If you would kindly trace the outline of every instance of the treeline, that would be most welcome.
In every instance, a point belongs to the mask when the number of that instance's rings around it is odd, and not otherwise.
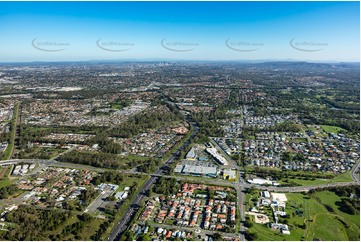
[[[180,186],[180,185],[175,178],[168,178],[160,177],[157,181],[155,185],[153,187],[153,192],[160,194],[164,194],[166,196],[173,194],[174,194],[179,190]]]
[[[60,126],[48,127],[44,129],[41,127],[33,126],[22,124],[19,125],[20,134],[19,137],[19,149],[27,149],[28,142],[46,142],[51,141],[52,143],[56,143],[65,145],[70,142],[62,140],[52,140],[46,139],[43,137],[53,133],[77,133],[96,134],[101,132],[105,129],[102,127],[80,126],[81,127],[64,126]],[[80,141],[71,141],[70,143],[84,144],[84,142]]]
[[[74,150],[74,151],[64,154],[57,159],[61,162],[66,162],[78,164],[88,165],[96,167],[107,168],[120,168],[122,163],[119,159],[119,157],[113,154],[101,152],[87,152]]]
[[[272,179],[277,180],[288,178],[292,179],[299,178],[306,178],[311,180],[314,179],[318,178],[327,179],[331,179],[335,177],[335,175],[333,174],[321,173],[301,172],[295,172],[284,170],[269,169],[258,167],[254,167],[254,170],[248,172],[256,175],[263,178],[272,177]]]
[[[51,239],[46,236],[47,232],[55,230],[61,226],[71,216],[71,212],[65,212],[57,210],[49,210],[37,209],[31,206],[19,205],[18,209],[14,210],[10,212],[5,215],[5,220],[8,222],[18,224],[14,227],[7,231],[0,234],[0,240],[10,240],[12,241],[17,240],[27,241],[40,240],[47,240]]]
[[[125,169],[130,169],[137,166],[140,168],[137,170],[144,172],[151,172],[155,171],[156,167],[161,164],[161,160],[156,158],[147,158],[143,159],[135,158],[122,158],[115,154],[102,152],[100,151],[96,152],[82,151],[75,150],[68,153],[66,153],[57,158],[58,161],[63,162],[78,164],[88,165],[96,167],[104,168]]]
[[[338,187],[329,188],[329,190],[334,192],[339,196],[344,198],[341,198],[341,202],[336,202],[336,205],[338,205],[341,211],[345,212],[346,213],[354,215],[355,214],[360,214],[360,187],[357,185],[352,185],[354,186]]]
[[[6,199],[10,197],[19,192],[19,190],[15,184],[10,185],[5,187],[0,188],[0,199]]]
[[[340,210],[343,212],[353,215],[358,214],[360,214],[360,200],[347,198],[343,198],[342,197],[341,202],[336,202],[336,205],[338,205]]]
[[[342,100],[338,99],[333,100],[326,97],[321,97],[321,100],[326,103],[332,106],[333,107],[341,109],[354,110],[359,112],[360,105],[358,105],[360,104],[355,102],[353,103],[348,103]],[[360,99],[355,99],[357,98],[356,96],[354,101],[358,101]]]

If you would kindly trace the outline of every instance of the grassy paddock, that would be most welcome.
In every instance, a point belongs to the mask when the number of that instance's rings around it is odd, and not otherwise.
[[[12,165],[10,166],[4,167],[0,167],[0,188],[5,187],[11,184],[12,183],[9,178],[9,175],[13,167]]]
[[[323,185],[326,184],[341,182],[352,182],[353,180],[350,174],[350,171],[348,171],[344,173],[339,175],[334,178],[330,179],[322,179],[316,178],[313,180],[309,179],[307,180],[298,178],[292,179],[291,178],[287,179],[288,181],[289,182],[285,182],[285,180],[279,182],[282,184],[293,182],[294,182],[301,186]]]
[[[346,130],[340,127],[327,125],[320,125],[320,126],[325,132],[330,133],[335,133],[335,134],[341,131],[343,132],[347,131]]]

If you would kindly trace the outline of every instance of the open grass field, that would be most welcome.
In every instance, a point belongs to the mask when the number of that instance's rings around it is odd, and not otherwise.
[[[341,182],[351,182],[353,181],[349,171],[339,175],[334,178],[330,179],[319,179],[315,178],[314,180],[308,179],[310,180],[301,179],[297,178],[293,179],[288,179],[288,184],[290,182],[294,182],[301,186],[323,185],[326,184]],[[281,180],[280,183],[287,183],[285,180]]]
[[[336,126],[324,125],[319,126],[326,132],[331,133],[335,133],[335,134],[341,131],[347,131],[344,129]]]
[[[11,171],[13,166],[9,166],[5,167],[0,167],[0,188],[5,187],[11,184],[11,182],[9,178],[9,175]]]
[[[141,178],[136,177],[136,175],[128,175],[120,185],[119,183],[119,187],[117,191],[123,191],[125,187],[131,187],[135,181],[138,184],[142,184],[149,178],[146,176],[140,176]]]
[[[338,241],[359,240],[360,236],[360,215],[351,215],[340,211],[336,202],[341,201],[341,198],[334,193],[329,191],[320,191],[310,196],[299,193],[287,193],[286,195],[288,199],[285,212],[286,211],[290,216],[287,223],[291,231],[291,235],[282,235],[280,232],[271,230],[268,225],[254,224],[249,230],[257,234],[257,240],[263,241],[282,240],[293,241],[308,240],[306,241],[319,240]],[[333,209],[333,212],[330,212],[326,209],[325,204]],[[296,210],[300,210],[304,214],[297,215]]]

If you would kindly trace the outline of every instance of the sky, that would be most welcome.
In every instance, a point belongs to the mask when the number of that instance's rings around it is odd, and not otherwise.
[[[318,61],[360,61],[360,2],[0,2],[0,62],[53,61],[109,60],[202,60],[227,61],[242,60],[295,60]]]

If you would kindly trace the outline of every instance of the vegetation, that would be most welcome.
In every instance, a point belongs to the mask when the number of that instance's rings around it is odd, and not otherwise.
[[[8,186],[2,187],[0,189],[0,199],[6,199],[13,196],[13,195],[18,193],[19,191],[19,190],[15,184],[13,184]]]
[[[248,227],[248,231],[251,235],[250,240],[253,233],[259,237],[253,239],[266,241],[275,240],[281,241],[286,240],[298,241],[303,240],[351,240],[358,241],[360,237],[360,227],[359,214],[354,214],[352,210],[349,206],[351,205],[359,213],[359,186],[350,186],[348,187],[335,187],[322,189],[312,190],[308,193],[286,193],[288,200],[286,204],[286,210],[288,217],[287,219],[280,218],[280,222],[287,223],[291,231],[291,235],[283,235],[278,231],[272,231],[268,225],[255,224],[252,220],[246,220]],[[247,207],[253,206],[253,202],[251,198],[255,198],[259,196],[257,190],[250,189],[246,195]],[[343,200],[352,201],[349,205],[344,203]],[[271,213],[268,217],[272,217]],[[253,222],[253,225],[248,224]]]
[[[12,183],[11,182],[9,178],[9,175],[12,170],[13,166],[2,166],[4,167],[0,167],[0,188],[8,186]]]
[[[147,131],[147,129],[153,129],[158,128],[167,124],[168,123],[183,121],[183,117],[181,113],[176,109],[169,105],[170,106],[166,106],[166,110],[162,110],[156,109],[152,111],[143,112],[135,115],[131,117],[126,121],[118,126],[110,130],[107,134],[114,137],[129,138],[139,134]]]
[[[325,125],[321,125],[321,127],[325,132],[329,133],[333,133],[337,134],[339,132],[345,132],[346,130],[342,128],[335,126]]]
[[[62,232],[55,235],[50,239],[54,240],[62,240],[70,234],[73,234],[75,239],[79,239],[81,238],[81,234],[83,230],[85,227],[86,226],[94,220],[95,219],[88,214],[84,213],[85,214],[79,215],[76,217],[80,220],[72,224],[66,226],[62,231]]]
[[[160,177],[157,181],[155,185],[153,186],[153,190],[155,193],[167,195],[175,194],[179,189],[180,187],[180,185],[175,178],[168,178]]]
[[[37,209],[31,206],[20,205],[17,210],[13,210],[5,215],[6,221],[17,224],[18,225],[10,230],[0,234],[0,239],[5,240],[49,240],[50,238],[46,236],[46,232],[55,230],[60,226],[71,216],[71,212],[65,212],[57,210],[47,210]]]
[[[85,144],[91,146],[95,144],[98,144],[100,148],[101,151],[105,153],[118,154],[119,154],[122,152],[122,148],[120,144],[116,143],[111,140],[103,133],[101,133],[87,140],[86,140]]]
[[[119,157],[113,154],[101,152],[92,152],[78,151],[74,150],[74,151],[64,154],[57,159],[62,162],[67,162],[71,163],[89,165],[97,167],[106,168],[120,168],[122,163],[119,158]]]
[[[3,152],[5,153],[0,155],[3,157],[0,157],[0,158],[5,160],[10,159],[13,153],[15,144],[16,129],[17,124],[17,120],[19,113],[19,109],[20,103],[17,103],[14,108],[13,115],[12,119],[10,123],[10,137],[8,137],[8,144],[7,149]]]

